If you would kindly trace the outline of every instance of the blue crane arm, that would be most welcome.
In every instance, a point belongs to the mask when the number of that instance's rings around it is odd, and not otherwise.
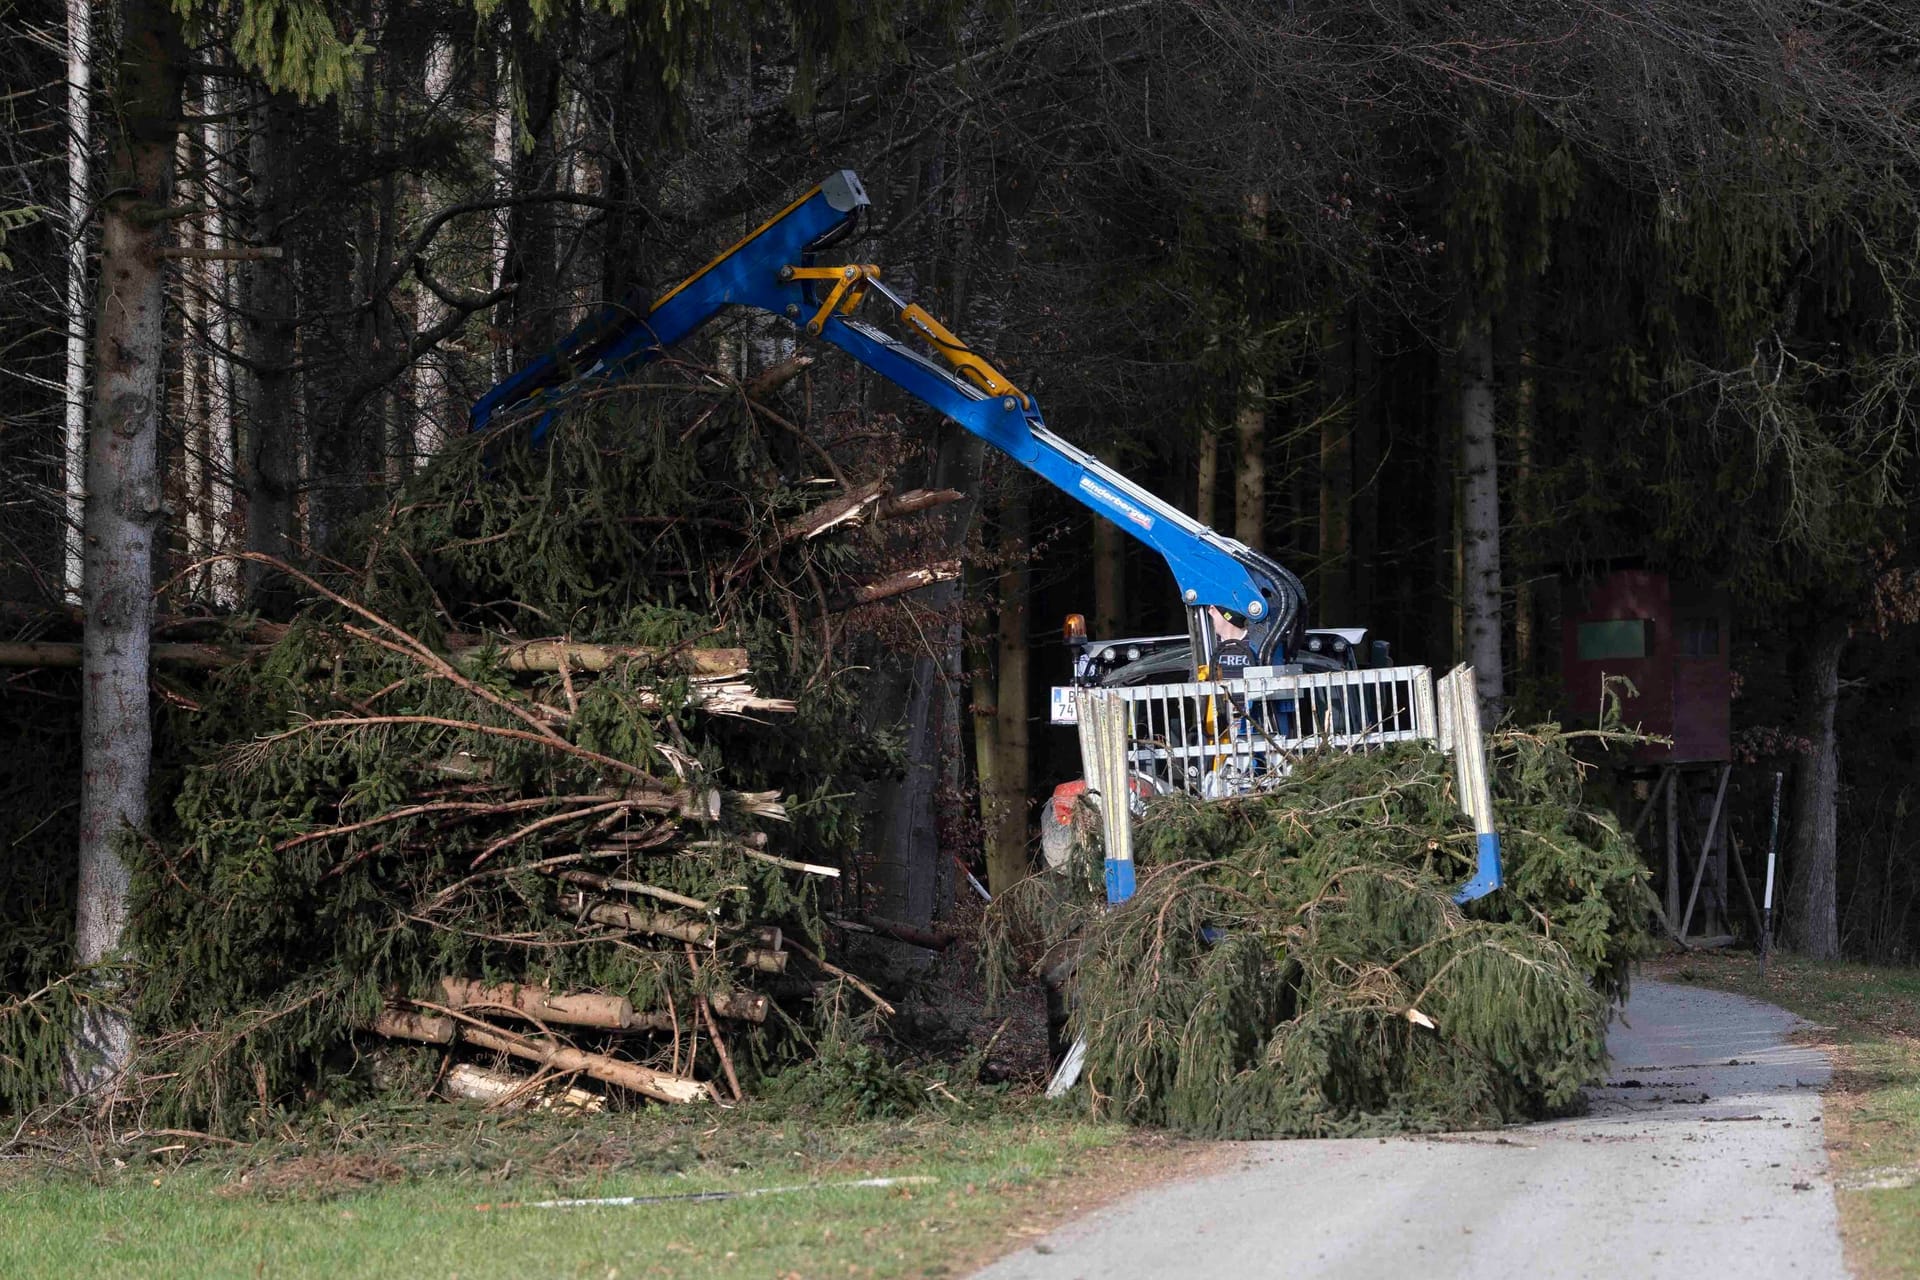
[[[1257,664],[1287,661],[1304,624],[1305,591],[1295,574],[1246,545],[1210,529],[1049,430],[1036,403],[918,306],[905,303],[882,283],[873,265],[818,267],[815,255],[851,233],[868,201],[855,173],[843,169],[825,180],[649,306],[632,303],[604,308],[474,404],[469,425],[482,430],[506,410],[538,411],[532,430],[541,436],[574,394],[623,379],[730,305],[744,305],[783,317],[850,356],[987,442],[1160,554],[1172,570],[1184,603],[1195,616],[1209,605],[1244,615]],[[938,362],[853,315],[870,293],[887,299],[902,321],[940,358]]]

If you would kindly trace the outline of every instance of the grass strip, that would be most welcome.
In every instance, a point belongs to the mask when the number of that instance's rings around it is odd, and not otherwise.
[[[0,1274],[14,1280],[67,1277],[417,1277],[941,1277],[955,1275],[1038,1236],[1065,1218],[1169,1170],[1194,1149],[1175,1140],[1048,1112],[831,1124],[734,1116],[715,1126],[652,1112],[584,1119],[492,1115],[442,1107],[340,1125],[305,1141],[183,1152],[177,1142],[151,1142],[99,1158],[12,1160],[0,1166]],[[640,1210],[586,1209],[558,1214],[479,1211],[479,1206],[596,1197],[660,1197]],[[805,1196],[755,1196],[794,1183],[821,1183]],[[886,1188],[853,1185],[878,1176],[904,1180]]]

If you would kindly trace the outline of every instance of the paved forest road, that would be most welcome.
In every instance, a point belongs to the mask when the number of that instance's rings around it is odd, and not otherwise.
[[[1234,1149],[1225,1172],[1144,1192],[1065,1228],[980,1273],[979,1280],[1120,1280],[1151,1277],[1491,1278],[1708,1276],[1825,1278],[1845,1276],[1824,1150],[1818,1090],[1829,1075],[1824,1054],[1785,1043],[1798,1020],[1779,1009],[1735,996],[1642,980],[1630,1000],[1631,1027],[1616,1025],[1609,1039],[1615,1065],[1587,1117],[1487,1133],[1431,1138],[1251,1143]]]

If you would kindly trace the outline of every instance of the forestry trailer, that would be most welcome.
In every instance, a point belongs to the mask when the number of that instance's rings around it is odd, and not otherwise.
[[[1043,828],[1081,793],[1144,795],[1179,789],[1212,796],[1246,792],[1285,774],[1288,760],[1302,750],[1364,748],[1398,740],[1427,739],[1449,748],[1469,735],[1458,691],[1441,681],[1439,707],[1425,668],[1391,667],[1383,643],[1370,643],[1363,632],[1305,630],[1306,590],[1296,575],[1265,555],[1197,521],[1049,430],[1035,401],[924,309],[892,292],[874,264],[823,265],[818,256],[854,234],[870,202],[854,172],[841,169],[656,300],[608,305],[476,402],[469,419],[476,431],[507,411],[525,412],[538,439],[576,396],[628,377],[732,304],[767,312],[844,351],[1160,554],[1173,574],[1188,621],[1188,634],[1088,644],[1082,624],[1074,687],[1054,691],[1055,721],[1079,722],[1088,779],[1068,785],[1043,810]],[[1123,901],[1133,890],[1128,803],[1104,813],[1108,897]],[[1500,884],[1498,843],[1484,801],[1472,815],[1481,834],[1478,869],[1459,897],[1479,897]],[[925,353],[855,315],[871,296],[881,299]],[[1469,751],[1458,751],[1463,796],[1484,795],[1484,776],[1470,778]]]

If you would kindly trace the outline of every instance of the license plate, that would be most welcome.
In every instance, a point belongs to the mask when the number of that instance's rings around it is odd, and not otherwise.
[[[1077,706],[1074,698],[1075,688],[1055,686],[1051,691],[1051,724],[1077,725]]]

